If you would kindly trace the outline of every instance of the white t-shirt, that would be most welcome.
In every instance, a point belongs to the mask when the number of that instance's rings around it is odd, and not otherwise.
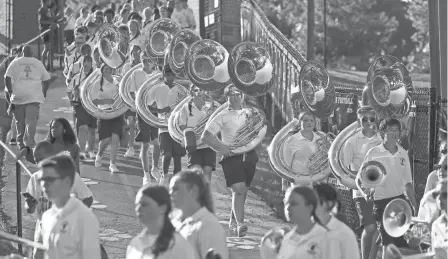
[[[119,82],[114,79],[113,83],[112,83],[105,79],[103,79],[103,84],[101,89],[101,78],[100,78],[94,82],[94,86],[91,87],[91,98],[92,100],[101,99],[114,99],[118,93],[118,87]],[[107,109],[111,108],[111,104],[104,104],[102,105],[98,105],[99,108],[103,109]]]
[[[368,138],[360,131],[348,139],[344,147],[342,152],[343,160],[345,166],[351,168],[349,169],[356,172],[360,170],[359,169],[363,161],[365,156],[369,150],[373,147],[378,145],[382,143],[382,139],[379,133],[376,134],[370,138]],[[353,191],[353,198],[363,198],[362,193],[357,189]]]
[[[448,256],[448,227],[446,215],[442,215],[434,221],[432,225],[431,232],[431,245],[432,249],[436,254],[433,259],[446,259]]]
[[[153,73],[147,73],[142,69],[138,69],[134,71],[133,71],[131,75],[130,82],[130,86],[129,90],[136,93],[140,88],[143,84],[145,82],[149,79],[152,74]]]
[[[234,140],[237,136],[238,131],[245,123],[247,119],[246,117],[247,113],[246,113],[245,109],[237,110],[226,109],[221,112],[212,119],[205,128],[206,131],[208,131],[214,135],[221,133],[221,141],[226,145],[232,145]]]
[[[39,202],[36,208],[35,216],[38,220],[42,218],[42,214],[46,211],[51,207],[51,202],[46,198],[38,181],[38,180],[42,174],[42,171],[38,171],[33,173],[29,180],[26,190],[29,193]],[[73,194],[75,194],[78,199],[83,200],[87,198],[94,196],[91,191],[84,182],[77,172],[75,175],[74,181],[71,192]]]
[[[74,50],[73,54],[65,58],[65,67],[63,73],[66,78],[67,79],[71,79],[71,78],[74,74],[72,71],[73,66],[78,62],[81,57],[81,54],[75,51]]]
[[[424,193],[426,193],[436,188],[438,182],[440,181],[439,174],[439,170],[441,170],[442,169],[438,169],[433,171],[428,175],[427,181],[425,187]]]
[[[420,202],[420,204],[418,212],[418,218],[423,221],[432,224],[439,216],[440,218],[441,212],[437,206],[436,200],[433,195],[435,191],[434,189],[433,189],[424,194]]]
[[[335,249],[331,249],[331,243],[329,236],[329,232],[323,227],[317,224],[315,224],[313,228],[307,233],[302,235],[296,233],[296,228],[294,228],[284,236],[281,245],[280,250],[278,254],[277,259],[319,259],[340,258],[338,251],[332,251]]]
[[[156,240],[157,236],[150,236],[146,235],[142,232],[131,240],[130,244],[128,245],[126,255],[126,259],[155,259],[154,255],[153,255],[151,250],[152,246]],[[172,245],[169,246],[168,250],[158,256],[157,259],[197,259],[196,255],[193,249],[187,240],[184,239],[179,233],[175,232],[173,238]]]
[[[174,109],[174,105],[180,102],[185,97],[184,92],[179,88],[183,86],[176,85],[171,88],[164,84],[160,84],[154,87],[156,88],[148,95],[147,100],[147,105],[151,105],[155,102],[157,108],[162,109],[167,107],[171,107],[171,110]],[[158,118],[168,120],[170,114],[162,113],[158,113]],[[164,132],[168,132],[168,128],[159,128],[159,133]]]
[[[336,218],[332,216],[330,220],[326,225],[330,232],[329,234],[332,241],[337,240],[338,244],[335,249],[339,248],[339,252],[335,251],[334,256],[330,258],[338,259],[336,258],[345,259],[359,259],[361,258],[356,236],[352,230],[345,224]],[[338,258],[337,255],[341,255]]]
[[[11,103],[16,104],[41,103],[45,100],[42,89],[42,81],[46,81],[50,79],[50,75],[42,63],[42,62],[35,58],[31,57],[21,57],[13,60],[6,70],[5,77],[10,77],[12,81],[12,90]]]
[[[203,207],[190,217],[184,220],[178,230],[181,236],[188,240],[200,259],[204,259],[209,249],[213,248],[220,255],[222,259],[229,259],[229,251],[227,247],[226,234],[217,217],[206,208]]]
[[[101,259],[99,236],[98,237],[99,228],[99,224],[97,219],[93,212],[88,208],[79,200],[75,198],[70,198],[67,203],[62,209],[58,209],[54,206],[44,213],[42,217],[42,231],[43,245],[48,248],[47,254],[49,259]]]
[[[383,143],[370,149],[366,155],[363,164],[369,161],[376,161],[381,163],[385,168],[386,174],[382,183],[375,188],[374,200],[380,200],[395,197],[404,194],[406,184],[412,183],[412,178],[408,152],[398,145],[397,144],[398,150],[395,154],[391,154],[388,150],[385,149]],[[358,171],[359,176],[360,171]]]

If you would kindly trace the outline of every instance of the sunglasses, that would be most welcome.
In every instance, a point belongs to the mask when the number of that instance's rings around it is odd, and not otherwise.
[[[373,117],[362,117],[362,122],[365,123],[369,121],[370,122],[375,122],[375,118]]]

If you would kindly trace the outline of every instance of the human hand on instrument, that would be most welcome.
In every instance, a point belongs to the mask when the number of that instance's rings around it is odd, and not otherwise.
[[[161,108],[161,113],[170,113],[171,112],[171,108],[169,107],[170,106],[166,107],[162,109]]]
[[[230,147],[226,145],[222,145],[222,146],[219,151],[224,157],[226,157],[232,154],[232,148],[230,148]]]
[[[375,190],[373,189],[367,189],[365,192],[365,197],[366,201],[368,201],[369,202],[374,200],[374,196]]]

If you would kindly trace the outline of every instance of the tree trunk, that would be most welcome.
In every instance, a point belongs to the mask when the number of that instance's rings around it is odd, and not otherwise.
[[[315,38],[314,30],[315,26],[315,14],[314,16],[315,10],[315,5],[314,0],[307,0],[308,4],[307,5],[307,60],[314,60],[314,56]]]

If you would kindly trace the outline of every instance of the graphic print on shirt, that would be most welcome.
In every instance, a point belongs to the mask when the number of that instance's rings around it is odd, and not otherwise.
[[[29,75],[32,71],[30,66],[28,65],[26,66],[25,67],[24,71],[26,75],[26,78],[29,79]]]

